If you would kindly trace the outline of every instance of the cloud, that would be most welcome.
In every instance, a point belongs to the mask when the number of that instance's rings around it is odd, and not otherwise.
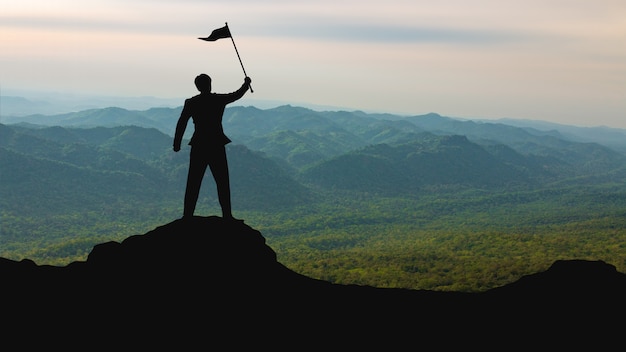
[[[493,31],[467,28],[441,27],[421,27],[376,25],[327,23],[321,23],[314,24],[299,24],[286,27],[277,26],[268,28],[262,28],[254,35],[320,40],[338,42],[401,43],[450,43],[497,44],[530,39],[532,35],[524,33],[509,31]]]

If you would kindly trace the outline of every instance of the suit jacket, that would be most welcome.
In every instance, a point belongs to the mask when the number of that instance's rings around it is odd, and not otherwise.
[[[181,114],[177,124],[174,140],[174,146],[179,148],[189,119],[191,118],[194,124],[194,132],[188,145],[203,147],[218,146],[224,146],[232,141],[223,132],[222,120],[226,105],[240,99],[245,93],[250,85],[244,84],[236,92],[222,94],[216,93],[204,92],[185,100]]]

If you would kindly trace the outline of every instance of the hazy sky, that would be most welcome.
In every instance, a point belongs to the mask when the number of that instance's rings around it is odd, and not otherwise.
[[[246,72],[252,78],[253,92],[239,101],[239,105],[254,105],[256,100],[265,100],[341,107],[350,110],[376,111],[414,115],[434,112],[447,116],[465,118],[519,118],[550,121],[583,126],[606,126],[626,128],[626,0],[616,0],[310,0],[0,0],[0,88],[46,90],[120,96],[150,96],[183,99],[196,93],[193,78],[202,71],[213,77],[213,91],[228,92],[237,89],[243,81],[244,74],[230,38],[208,43],[197,39],[228,23]]]

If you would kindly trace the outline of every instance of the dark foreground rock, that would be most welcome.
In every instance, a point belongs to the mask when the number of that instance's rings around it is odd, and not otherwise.
[[[38,265],[29,260],[16,261],[0,258],[0,279],[2,285],[4,337],[17,339],[25,346],[93,349],[125,346],[119,349],[143,348],[240,350],[255,347],[290,350],[376,348],[393,351],[400,346],[416,349],[435,347],[440,350],[475,347],[488,350],[533,347],[554,348],[587,347],[597,349],[620,341],[625,330],[626,296],[626,275],[616,271],[615,266],[599,261],[557,261],[547,271],[527,276],[514,283],[481,293],[470,293],[378,288],[353,285],[339,285],[307,277],[292,271],[277,261],[275,252],[267,245],[261,233],[242,222],[228,223],[217,217],[196,217],[190,220],[177,220],[142,235],[131,236],[121,242],[108,242],[95,246],[87,260],[62,267]]]

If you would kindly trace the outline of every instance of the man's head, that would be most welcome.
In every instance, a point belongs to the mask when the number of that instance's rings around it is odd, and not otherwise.
[[[194,82],[197,88],[200,92],[207,92],[207,93],[211,91],[211,77],[206,74],[201,74],[196,77]]]

